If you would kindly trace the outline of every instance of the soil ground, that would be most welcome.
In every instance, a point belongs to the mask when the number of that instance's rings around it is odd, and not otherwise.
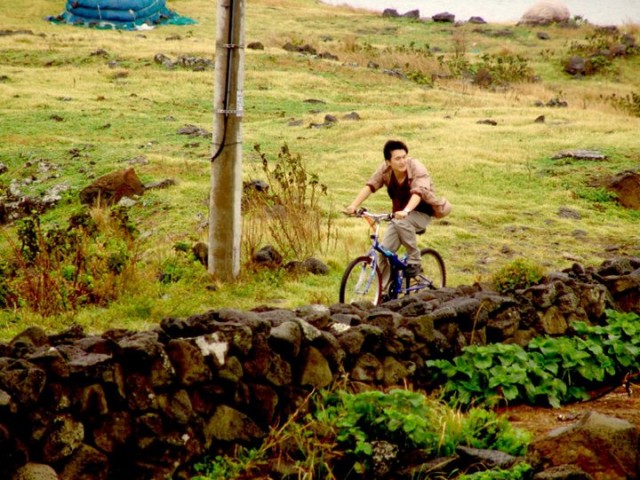
[[[592,400],[563,406],[559,408],[549,408],[525,405],[517,405],[501,408],[500,413],[504,414],[515,427],[524,429],[533,433],[534,439],[559,427],[568,426],[579,420],[580,416],[591,411],[625,420],[640,428],[640,385],[631,385],[629,392],[625,387],[620,386],[604,394],[596,395]]]

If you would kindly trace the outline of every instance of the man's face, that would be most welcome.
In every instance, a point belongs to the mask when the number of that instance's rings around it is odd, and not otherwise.
[[[394,173],[398,173],[402,174],[406,172],[407,166],[407,152],[402,149],[396,150],[391,150],[391,157],[388,161]]]

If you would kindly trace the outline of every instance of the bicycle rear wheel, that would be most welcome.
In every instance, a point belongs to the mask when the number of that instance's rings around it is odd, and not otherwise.
[[[342,303],[350,303],[362,301],[369,301],[374,305],[380,304],[382,289],[382,279],[380,271],[374,263],[372,258],[368,256],[361,256],[353,260],[347,267],[341,281],[339,301]]]
[[[422,272],[411,281],[415,284],[424,285],[425,288],[434,289],[442,288],[446,286],[446,270],[444,262],[442,258],[438,252],[430,248],[423,248],[421,251],[421,262]],[[409,282],[406,287],[409,288]]]

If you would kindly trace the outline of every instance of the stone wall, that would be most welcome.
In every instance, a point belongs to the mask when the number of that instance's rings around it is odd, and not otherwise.
[[[165,318],[158,327],[148,331],[111,330],[99,335],[88,335],[77,327],[50,336],[37,327],[29,328],[0,347],[0,479],[44,478],[73,480],[186,478],[186,465],[211,449],[222,451],[239,442],[252,442],[265,436],[270,426],[290,415],[312,390],[348,380],[353,388],[378,388],[406,384],[429,389],[430,375],[424,364],[430,358],[452,358],[470,343],[515,342],[524,345],[536,334],[568,335],[573,320],[601,323],[608,308],[640,313],[640,258],[619,258],[593,270],[577,266],[548,276],[543,284],[507,296],[478,285],[428,292],[390,302],[383,306],[334,304],[330,306],[311,305],[293,310],[261,308],[246,312],[224,308],[183,319]]]

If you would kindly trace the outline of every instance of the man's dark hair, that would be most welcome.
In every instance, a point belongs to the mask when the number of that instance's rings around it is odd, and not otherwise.
[[[395,150],[404,150],[408,155],[408,148],[404,142],[397,140],[388,140],[385,144],[383,150],[385,160],[391,160],[391,152]]]

